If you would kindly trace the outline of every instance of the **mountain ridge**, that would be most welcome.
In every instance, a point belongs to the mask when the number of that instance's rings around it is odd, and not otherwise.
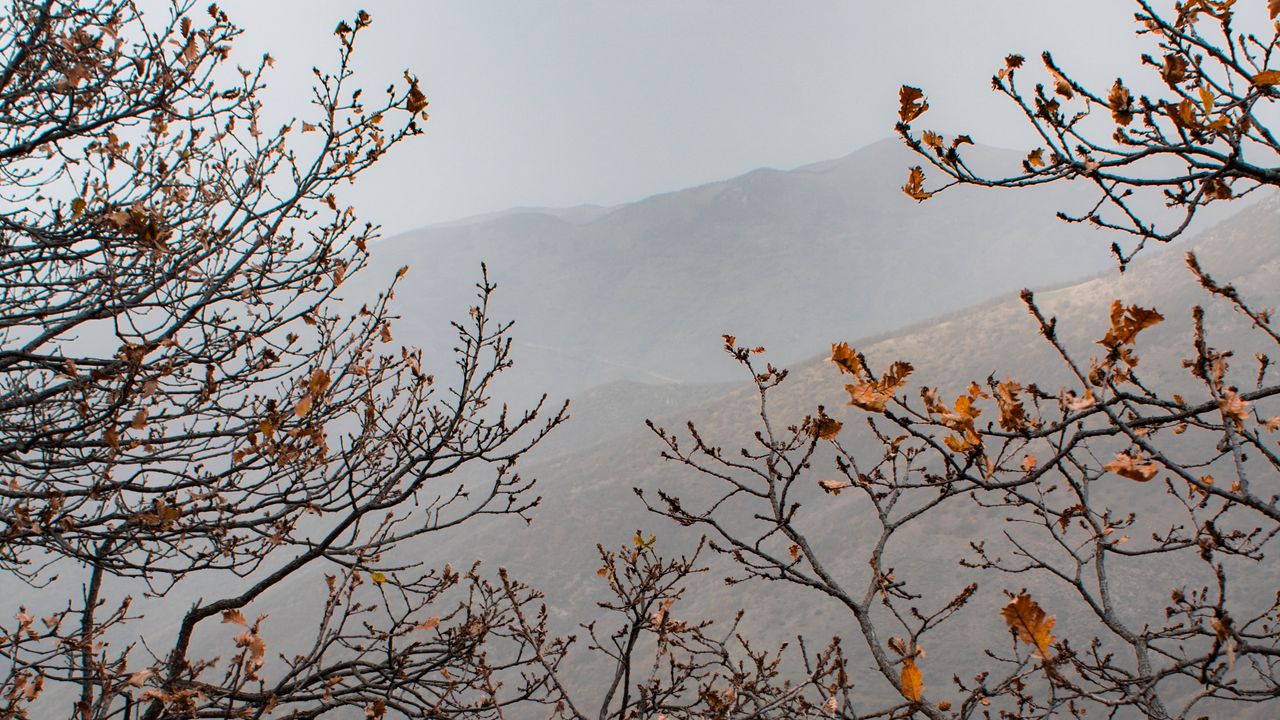
[[[449,346],[448,321],[465,310],[482,261],[500,287],[494,301],[498,316],[516,318],[518,379],[511,381],[512,398],[531,397],[543,391],[571,397],[593,386],[630,377],[668,378],[683,382],[718,382],[730,379],[718,365],[720,334],[731,333],[772,347],[786,363],[801,360],[831,335],[861,336],[924,320],[1021,287],[1051,285],[1111,266],[1103,254],[1078,250],[1097,247],[1098,229],[1057,221],[1055,210],[1082,205],[1088,188],[1034,189],[1016,194],[957,188],[918,206],[897,189],[906,167],[919,159],[898,143],[882,141],[844,156],[790,170],[765,169],[588,213],[585,222],[574,222],[552,212],[513,210],[476,222],[436,226],[379,241],[372,248],[370,267],[353,280],[366,298],[407,262],[412,270],[393,307],[402,315],[396,337],[441,352]],[[1019,154],[975,147],[973,161],[1017,166]]]

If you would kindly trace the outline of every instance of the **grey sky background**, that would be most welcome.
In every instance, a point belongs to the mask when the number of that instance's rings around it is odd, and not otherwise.
[[[989,89],[989,78],[1009,51],[1035,58],[1046,48],[1083,80],[1109,84],[1117,75],[1133,76],[1143,44],[1134,37],[1133,4],[1124,0],[1077,0],[1067,3],[1026,0],[902,0],[895,2],[740,0],[504,0],[351,2],[336,0],[229,0],[221,4],[247,32],[238,50],[245,58],[268,49],[277,60],[267,101],[280,116],[305,115],[311,66],[331,63],[335,55],[334,25],[364,6],[375,18],[361,49],[359,67],[364,86],[378,91],[407,67],[418,75],[431,103],[427,132],[369,173],[348,197],[366,218],[383,223],[387,234],[513,206],[610,205],[735,175],[762,166],[787,168],[840,156],[892,134],[899,85],[923,86],[933,107],[920,125],[948,132],[969,131],[980,144],[1028,148],[1033,142],[1013,109]]]

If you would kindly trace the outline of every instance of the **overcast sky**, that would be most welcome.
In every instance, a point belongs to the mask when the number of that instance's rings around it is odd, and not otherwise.
[[[367,175],[350,197],[364,217],[381,222],[388,233],[514,206],[610,205],[736,175],[761,166],[787,168],[843,155],[892,134],[898,87],[904,83],[925,87],[932,106],[924,126],[951,132],[968,131],[980,142],[1018,148],[1032,143],[1012,110],[989,89],[989,78],[1009,51],[1035,58],[1044,48],[1083,79],[1106,84],[1138,63],[1132,3],[1121,0],[904,0],[880,3],[818,0],[496,0],[346,2],[337,0],[228,0],[221,4],[247,31],[239,50],[250,54],[269,49],[277,61],[268,102],[292,112],[305,100],[310,67],[334,58],[333,26],[364,6],[375,19],[361,50],[360,71],[369,89],[380,89],[407,67],[418,75],[431,103],[427,133]]]

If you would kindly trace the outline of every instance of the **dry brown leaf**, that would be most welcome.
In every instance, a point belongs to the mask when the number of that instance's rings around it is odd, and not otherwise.
[[[1122,452],[1117,453],[1113,461],[1104,466],[1104,470],[1111,472],[1125,478],[1141,482],[1147,482],[1154,478],[1159,472],[1159,465],[1155,463],[1144,462],[1142,458]]]
[[[1114,300],[1111,307],[1110,314],[1111,328],[1099,343],[1109,348],[1133,344],[1138,333],[1163,321],[1163,315],[1154,309],[1148,309],[1133,305],[1126,307],[1118,300]]]
[[[1121,126],[1127,126],[1132,122],[1134,115],[1132,96],[1121,80],[1117,79],[1108,96],[1108,103],[1114,121]]]
[[[1250,403],[1242,398],[1235,389],[1230,388],[1225,391],[1224,396],[1218,403],[1221,410],[1225,416],[1235,421],[1238,426],[1249,418]]]
[[[852,375],[857,376],[863,367],[862,363],[858,356],[857,352],[851,348],[847,343],[832,344],[831,361],[836,364],[840,371]]]
[[[1186,72],[1188,68],[1188,63],[1186,59],[1180,55],[1174,54],[1168,54],[1164,56],[1164,63],[1161,70],[1161,74],[1166,83],[1172,88],[1187,78]]]
[[[877,381],[867,381],[845,386],[850,395],[850,405],[871,412],[883,412],[889,400],[893,398],[895,392],[904,385],[913,368],[909,363],[898,361],[893,363],[887,372]]]
[[[900,675],[900,681],[902,688],[902,693],[905,698],[913,702],[921,701],[923,686],[922,675],[913,658],[906,658],[903,662],[903,666]]]
[[[899,118],[902,123],[907,124],[928,110],[929,106],[921,89],[905,85],[900,88],[899,96],[900,104]]]
[[[330,383],[330,375],[323,369],[316,369],[310,377],[308,384],[308,393],[314,397],[318,396],[324,392],[328,387]]]
[[[248,627],[247,621],[239,609],[231,609],[222,611],[222,618],[221,622],[225,624],[233,624]]]
[[[1042,56],[1043,63],[1053,79],[1054,89],[1057,94],[1069,100],[1074,97],[1074,91],[1070,82],[1056,67],[1049,52],[1044,52]]]
[[[933,193],[924,191],[923,186],[924,176],[922,168],[919,165],[910,169],[908,180],[902,187],[903,192],[913,199],[921,201],[931,198]]]
[[[824,415],[811,420],[807,428],[811,436],[821,439],[832,439],[836,437],[843,426],[841,422]]]
[[[1010,379],[1002,382],[996,387],[995,397],[1000,413],[1000,427],[1006,431],[1015,432],[1027,428],[1030,423],[1023,403],[1020,397],[1023,387],[1018,383]]]
[[[265,641],[257,634],[251,631],[246,631],[234,637],[236,646],[248,649],[250,653],[249,663],[256,668],[263,665],[266,648]]]
[[[420,89],[416,78],[410,78],[410,88],[406,100],[406,109],[411,113],[416,114],[424,110],[429,104],[424,93]]]
[[[1280,85],[1280,71],[1276,70],[1267,70],[1254,75],[1252,79],[1252,84],[1256,86],[1271,86]]]
[[[1041,660],[1046,660],[1049,655],[1050,647],[1056,638],[1050,633],[1055,623],[1055,616],[1047,616],[1042,608],[1025,592],[1017,596],[1001,610],[1001,614],[1010,628],[1014,631],[1019,640],[1036,648],[1035,653]]]

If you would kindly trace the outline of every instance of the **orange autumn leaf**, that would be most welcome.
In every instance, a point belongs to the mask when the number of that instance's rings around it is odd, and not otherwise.
[[[902,361],[896,361],[891,364],[889,369],[882,378],[881,382],[887,388],[891,390],[895,390],[904,385],[908,376],[913,372],[913,366],[909,363]]]
[[[814,438],[826,440],[835,438],[844,425],[841,422],[821,414],[819,417],[810,419],[806,424],[805,429]]]
[[[1159,471],[1159,464],[1146,462],[1140,457],[1124,453],[1117,453],[1113,461],[1104,466],[1104,470],[1111,472],[1125,478],[1140,482],[1147,482],[1154,478]]]
[[[899,116],[902,123],[909,123],[928,110],[929,106],[921,89],[905,85],[900,88],[899,96],[900,104]]]
[[[871,412],[884,412],[887,403],[892,397],[892,393],[886,393],[875,382],[866,382],[853,385],[845,385],[850,397],[849,405]]]
[[[416,114],[424,110],[429,104],[424,93],[420,89],[417,78],[409,78],[410,86],[408,94],[406,98],[406,108],[411,114]]]
[[[312,397],[317,397],[323,393],[328,387],[330,383],[330,375],[323,369],[316,369],[313,373],[308,382],[308,392]]]
[[[1270,19],[1275,20],[1280,13],[1280,0],[1268,0],[1268,10]]]
[[[919,165],[911,168],[907,182],[901,188],[903,192],[913,199],[921,201],[931,198],[933,193],[924,191],[923,186],[924,176],[922,168]]]
[[[1103,339],[1097,342],[1109,348],[1113,348],[1134,343],[1138,333],[1163,321],[1163,315],[1154,309],[1148,309],[1133,305],[1126,307],[1118,300],[1114,300],[1111,307],[1110,314],[1111,327]]]
[[[982,411],[975,404],[978,399],[990,397],[975,383],[971,383],[966,393],[957,397],[953,407],[949,407],[938,399],[936,391],[931,389],[922,390],[922,397],[930,414],[936,414],[940,423],[956,433],[944,438],[944,444],[954,452],[967,454],[982,448],[982,440],[974,424],[974,420],[980,416]]]
[[[1108,96],[1108,104],[1115,122],[1122,126],[1127,126],[1132,122],[1134,115],[1132,96],[1121,80],[1117,79]]]
[[[1027,593],[1021,593],[1008,603],[1001,611],[1001,615],[1020,641],[1035,647],[1035,655],[1043,660],[1048,658],[1051,644],[1056,640],[1051,631],[1055,623],[1055,616],[1047,616],[1043,609]]]
[[[1203,108],[1206,115],[1212,112],[1215,97],[1208,87],[1201,85],[1198,90],[1198,94]]]
[[[1042,61],[1052,77],[1055,91],[1059,95],[1069,100],[1073,98],[1075,93],[1069,80],[1059,71],[1054,62],[1050,53],[1044,52],[1042,55]]]
[[[923,685],[921,672],[915,663],[914,658],[906,658],[903,662],[903,666],[900,675],[900,681],[902,688],[902,693],[905,698],[913,702],[920,702],[922,695]]]
[[[1225,416],[1235,421],[1237,426],[1247,420],[1249,416],[1250,403],[1242,398],[1235,389],[1227,389],[1223,397],[1219,400],[1218,405]]]
[[[1020,397],[1023,387],[1018,383],[1010,379],[1002,382],[996,387],[995,397],[1000,413],[999,425],[1002,429],[1011,432],[1016,432],[1028,427],[1029,421],[1025,407]]]
[[[235,608],[222,611],[222,618],[221,622],[224,624],[233,624],[248,627],[247,621],[240,610]]]
[[[1164,63],[1161,70],[1162,77],[1168,85],[1172,88],[1186,79],[1189,65],[1186,59],[1179,55],[1175,54],[1168,54],[1164,56]]]
[[[1253,76],[1251,80],[1253,85],[1262,87],[1263,86],[1269,87],[1271,86],[1280,85],[1280,71],[1276,70],[1269,70],[1260,72]]]
[[[832,344],[831,360],[842,372],[857,376],[863,367],[856,351],[851,348],[847,343]]]
[[[954,452],[961,454],[969,454],[982,447],[982,442],[980,437],[974,432],[970,431],[966,431],[961,433],[950,435],[944,438],[944,444]]]
[[[850,396],[850,405],[866,411],[875,412],[883,412],[889,400],[893,398],[895,392],[904,385],[913,368],[909,363],[898,361],[893,363],[880,380],[869,381],[846,385],[846,389]]]
[[[1005,57],[1005,65],[997,73],[996,78],[1002,80],[1011,77],[1013,73],[1017,68],[1021,67],[1025,60],[1022,55],[1012,54]]]
[[[234,640],[237,647],[245,648],[249,650],[250,655],[249,662],[253,667],[259,667],[263,666],[266,649],[265,641],[256,633],[251,630],[248,630],[236,636]]]

